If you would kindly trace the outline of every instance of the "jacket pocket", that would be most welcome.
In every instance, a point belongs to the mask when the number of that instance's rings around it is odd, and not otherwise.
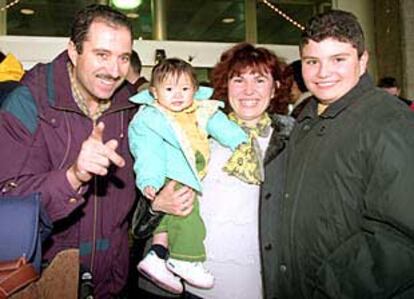
[[[412,294],[414,286],[414,242],[394,229],[383,224],[370,224],[369,228],[354,235],[341,245],[327,257],[317,272],[313,298],[373,298],[377,299],[386,298],[407,298],[408,294]]]

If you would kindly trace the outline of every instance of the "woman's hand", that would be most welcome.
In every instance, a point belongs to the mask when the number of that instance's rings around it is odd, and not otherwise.
[[[158,194],[152,202],[152,206],[151,207],[153,211],[160,211],[169,214],[179,216],[186,216],[192,212],[194,199],[195,193],[192,189],[186,186],[183,186],[177,190],[176,189],[177,181],[169,181],[165,186]]]
[[[144,196],[151,200],[152,201],[154,200],[156,196],[156,192],[154,188],[152,186],[148,186],[146,187],[145,187],[143,192]]]

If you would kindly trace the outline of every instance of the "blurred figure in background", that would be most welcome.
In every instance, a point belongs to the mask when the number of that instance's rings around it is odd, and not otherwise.
[[[138,54],[135,50],[132,50],[132,52],[130,58],[130,67],[126,78],[129,83],[133,85],[134,89],[134,91],[138,91],[138,92],[149,87],[149,81],[143,76],[141,76],[142,64],[142,63]]]
[[[10,53],[6,55],[2,52],[0,52],[0,106],[6,97],[14,88],[18,86],[20,80],[24,74],[24,70],[22,65],[14,55]]]
[[[300,60],[297,60],[288,65],[288,66],[285,70],[285,76],[287,80],[291,82],[290,95],[289,111],[289,115],[290,115],[296,119],[308,101],[305,100],[311,96],[311,95],[306,86],[303,80],[302,73],[302,64]]]
[[[378,83],[378,87],[379,87],[388,93],[397,97],[407,105],[411,105],[412,101],[402,97],[400,95],[401,90],[397,81],[394,77],[387,76],[381,78]]]

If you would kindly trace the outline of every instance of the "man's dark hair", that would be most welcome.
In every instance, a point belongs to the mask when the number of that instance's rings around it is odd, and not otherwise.
[[[342,42],[350,43],[357,51],[359,58],[365,52],[365,40],[363,31],[355,15],[351,13],[339,10],[330,10],[330,11],[317,15],[311,18],[302,34],[300,45],[301,51],[305,45],[311,40],[318,42],[328,38],[332,38]]]
[[[104,5],[92,4],[79,11],[76,16],[72,25],[70,40],[75,44],[77,52],[81,55],[83,48],[83,43],[87,38],[90,26],[94,21],[101,21],[111,26],[121,26],[126,28],[130,31],[131,35],[131,41],[133,38],[133,33],[132,26],[127,17],[119,11],[115,10],[108,6]]]
[[[135,50],[132,50],[130,58],[130,66],[134,72],[134,73],[139,74],[141,73],[142,65],[142,63],[138,54]]]
[[[380,79],[378,83],[378,87],[382,88],[386,88],[399,87],[396,78],[388,76]]]

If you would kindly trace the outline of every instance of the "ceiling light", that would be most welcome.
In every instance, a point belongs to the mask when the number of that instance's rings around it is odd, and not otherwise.
[[[228,24],[235,22],[235,18],[233,17],[226,17],[228,18],[224,18],[220,21],[223,23]]]
[[[20,8],[20,13],[24,15],[31,15],[35,14],[35,11],[33,9],[27,8],[22,8],[21,10]]]
[[[112,4],[117,8],[126,10],[133,9],[137,7],[141,4],[141,0],[112,0]]]
[[[139,17],[139,14],[138,13],[134,13],[130,12],[132,13],[127,13],[126,15],[128,18],[135,19]]]

